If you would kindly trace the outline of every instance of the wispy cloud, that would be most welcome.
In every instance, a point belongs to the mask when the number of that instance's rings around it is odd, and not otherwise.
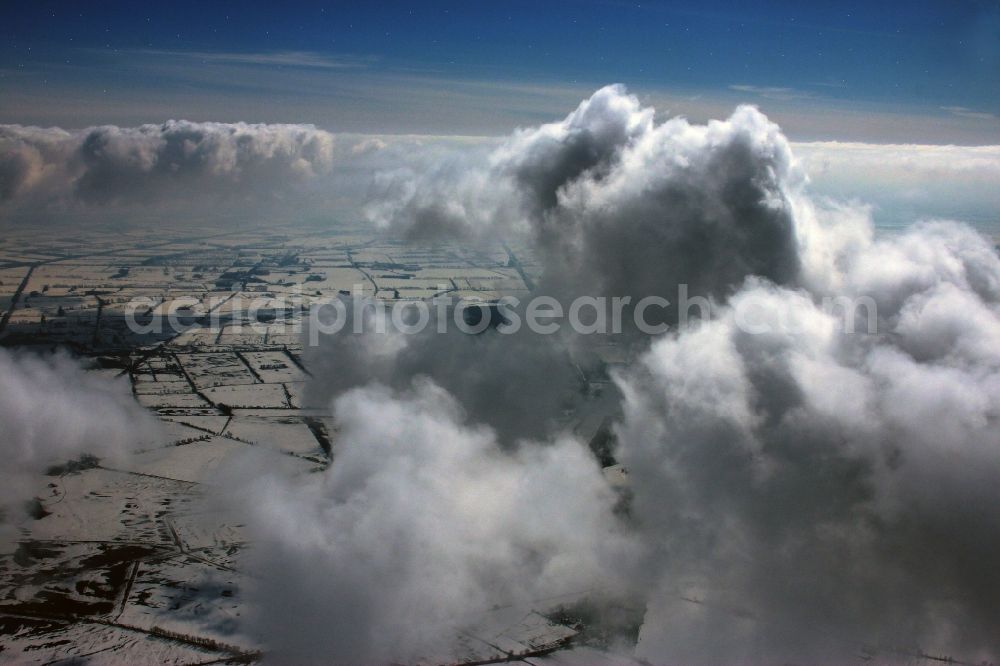
[[[808,85],[825,88],[846,89],[850,86],[844,81],[814,81]]]
[[[980,120],[996,120],[1000,119],[997,115],[989,112],[978,111],[964,107],[958,106],[942,106],[941,109],[955,116],[965,118]]]
[[[331,69],[355,69],[369,67],[375,60],[374,56],[332,55],[308,51],[239,52],[215,52],[143,49],[138,52],[144,55],[188,59],[211,63],[256,66],[268,66]]]
[[[744,84],[731,84],[728,89],[740,92],[747,93],[769,99],[782,100],[805,99],[812,99],[816,97],[814,94],[792,88],[785,87],[760,86]]]

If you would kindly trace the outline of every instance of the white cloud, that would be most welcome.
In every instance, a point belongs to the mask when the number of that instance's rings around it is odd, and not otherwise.
[[[875,144],[840,142],[793,143],[793,148],[801,166],[809,175],[813,193],[863,201],[876,205],[876,220],[898,228],[921,219],[958,219],[976,224],[982,230],[996,234],[1000,226],[1000,192],[994,184],[1000,180],[1000,145],[975,146],[901,144]]]
[[[482,391],[453,390],[416,379],[421,367],[404,350],[464,360],[485,349],[488,337],[447,338],[440,346],[404,343],[381,363],[358,345],[334,394],[342,447],[326,475],[309,480],[272,477],[254,496],[252,520],[269,540],[258,552],[263,599],[296,599],[263,610],[278,653],[308,658],[310,646],[348,661],[410,658],[432,651],[483,604],[573,580],[549,572],[580,573],[635,593],[647,608],[638,650],[653,663],[844,663],[864,649],[897,659],[898,650],[948,654],[970,661],[997,659],[1000,586],[992,556],[1000,547],[1000,514],[995,495],[1000,479],[1000,256],[991,243],[965,225],[924,223],[896,236],[876,237],[867,207],[812,199],[791,147],[777,127],[749,106],[703,126],[676,119],[662,123],[618,86],[600,90],[561,122],[519,131],[491,150],[443,151],[385,179],[373,217],[401,229],[476,236],[521,231],[543,264],[542,286],[564,296],[599,293],[674,295],[679,281],[715,297],[712,320],[646,342],[633,337],[618,341],[638,352],[638,361],[618,372],[617,453],[631,472],[631,520],[609,519],[609,493],[579,445],[565,438],[501,445],[490,420],[514,403],[531,418],[559,410],[543,399],[550,385],[512,381],[516,401],[495,390],[496,411],[475,404]],[[955,173],[992,170],[989,150],[895,148],[897,155]],[[502,363],[443,363],[426,371],[446,387],[461,387],[496,374],[517,378],[516,346]],[[871,299],[878,308],[876,334],[858,335],[822,306],[830,296]],[[876,149],[823,145],[813,150],[857,165]],[[609,559],[609,545],[637,554],[618,534],[623,529],[640,542],[640,567]],[[770,329],[749,333],[739,315],[751,301]],[[587,341],[554,336],[534,342],[557,354]],[[309,597],[305,611],[314,622],[287,611]]]
[[[812,177],[821,178],[830,175],[841,175],[850,171],[878,174],[883,178],[900,181],[925,182],[936,178],[960,176],[980,182],[993,181],[1000,176],[1000,145],[984,146],[929,145],[911,144],[876,144],[849,142],[792,143],[796,154]]]
[[[966,661],[994,660],[1000,649],[992,628],[1000,610],[1000,584],[989,555],[1000,545],[1000,515],[994,498],[1000,467],[1000,257],[986,241],[963,227],[939,224],[915,228],[903,236],[855,245],[826,265],[828,283],[844,284],[839,296],[867,295],[877,301],[881,335],[871,336],[843,332],[838,319],[820,307],[820,295],[754,282],[741,289],[716,319],[698,329],[659,339],[637,365],[619,375],[626,413],[619,426],[620,456],[632,472],[636,514],[652,552],[648,565],[658,579],[640,637],[639,653],[657,663],[845,663],[863,646],[891,660],[896,649],[958,655]],[[782,323],[761,336],[746,333],[737,314],[752,299],[758,319]]]
[[[65,355],[37,356],[27,352],[12,352],[0,349],[0,371],[4,384],[0,397],[0,421],[3,425],[0,437],[0,454],[4,458],[0,470],[0,508],[11,517],[22,509],[20,503],[30,499],[37,488],[37,474],[49,466],[85,454],[113,458],[124,453],[140,442],[150,441],[157,429],[156,420],[134,401],[127,380],[113,381],[88,373]]]
[[[998,119],[998,115],[989,112],[977,111],[965,107],[957,106],[944,106],[940,108],[955,116],[977,120],[994,121]]]
[[[248,487],[243,478],[234,492],[246,507],[254,545],[258,626],[282,660],[309,661],[319,658],[328,663],[407,663],[450,654],[457,637],[494,605],[531,604],[531,600],[614,584],[607,572],[626,563],[633,546],[611,513],[616,499],[586,447],[568,437],[544,446],[526,444],[514,453],[501,449],[490,429],[468,422],[454,398],[427,380],[418,380],[404,393],[373,385],[338,397],[333,408],[340,428],[334,452],[336,461],[325,473],[291,479],[269,475]]]

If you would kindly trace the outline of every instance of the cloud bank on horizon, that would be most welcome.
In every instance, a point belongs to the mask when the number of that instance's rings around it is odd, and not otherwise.
[[[922,219],[953,219],[972,224],[983,231],[997,236],[1000,229],[1000,191],[990,184],[1000,181],[1000,146],[972,146],[858,143],[854,142],[793,143],[795,155],[810,178],[813,192],[842,200],[854,200],[872,204],[876,225],[899,229]]]
[[[412,661],[446,650],[463,627],[497,599],[516,602],[588,579],[602,583],[594,599],[629,598],[645,609],[635,653],[653,663],[846,663],[864,650],[894,659],[900,654],[946,654],[972,663],[999,658],[1000,582],[993,560],[1000,543],[1000,510],[993,497],[1000,478],[1000,256],[992,243],[965,225],[931,221],[887,237],[875,237],[868,207],[813,199],[780,130],[752,107],[739,109],[728,119],[698,126],[677,119],[656,125],[651,112],[620,87],[602,88],[561,122],[518,131],[492,150],[385,175],[373,216],[379,223],[416,236],[519,234],[537,250],[545,269],[540,288],[567,298],[619,289],[672,295],[679,280],[716,305],[699,325],[631,343],[636,360],[613,376],[615,454],[630,471],[632,501],[626,518],[582,441],[559,428],[512,431],[504,406],[484,411],[474,380],[509,379],[526,423],[539,423],[553,409],[546,382],[517,382],[527,362],[516,353],[490,355],[474,367],[420,365],[442,348],[392,335],[349,345],[356,371],[333,383],[318,371],[311,390],[330,402],[342,427],[329,471],[304,478],[272,473],[262,483],[239,487],[243,516],[255,537],[254,570],[259,577],[257,625],[280,656],[338,661]],[[877,304],[877,331],[849,328],[819,304],[824,297],[863,297]],[[493,332],[448,338],[449,353],[474,355]],[[538,337],[548,354],[572,353],[583,341],[570,335]],[[347,352],[334,338],[314,351],[334,370]],[[750,303],[764,332],[749,332],[739,314]]]
[[[373,218],[390,214],[379,207],[408,204],[388,189],[417,183],[406,175],[420,171],[426,184],[503,144],[503,138],[402,135],[337,134],[306,124],[264,124],[169,121],[163,124],[126,127],[107,125],[76,130],[0,124],[0,212],[3,222],[85,222],[89,220],[135,222],[163,212],[160,220],[182,225],[186,216],[223,222],[309,219],[354,217],[364,206]],[[993,185],[1000,176],[1000,146],[948,146],[821,142],[792,144],[795,162],[810,179],[814,193],[872,203],[877,224],[898,227],[926,218],[959,219],[993,234],[1000,228],[1000,194]],[[443,206],[461,206],[458,200],[438,201],[438,224],[447,213]],[[531,179],[531,165],[524,163],[522,177]],[[430,197],[431,193],[422,189],[412,196]],[[455,208],[453,214],[471,214]]]
[[[126,221],[138,211],[154,211],[162,207],[182,214],[209,215],[223,203],[227,212],[252,210],[252,206],[271,202],[331,171],[334,152],[334,136],[309,125],[270,125],[170,121],[162,124],[133,127],[103,126],[74,131],[13,125],[0,126],[0,209],[35,222],[41,215],[56,220],[77,218],[94,211],[112,211]]]

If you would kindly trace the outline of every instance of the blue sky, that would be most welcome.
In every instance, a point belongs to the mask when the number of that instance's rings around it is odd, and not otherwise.
[[[726,114],[737,102],[753,102],[780,121],[792,138],[928,143],[1000,143],[1000,1],[951,0],[938,2],[700,2],[696,3],[536,2],[506,3],[204,3],[7,3],[0,11],[0,121],[72,127],[100,123],[158,122],[170,117],[223,120],[310,122],[338,131],[499,135],[514,127],[560,116],[587,92],[608,82],[622,82],[658,107],[699,119]]]

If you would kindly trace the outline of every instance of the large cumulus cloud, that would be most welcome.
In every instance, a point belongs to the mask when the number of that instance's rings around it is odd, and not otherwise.
[[[562,121],[515,133],[486,157],[454,157],[443,167],[385,174],[367,213],[374,223],[421,237],[461,234],[470,237],[519,235],[535,245],[544,256],[545,276],[540,289],[562,295],[627,294],[636,298],[669,291],[684,281],[694,293],[722,297],[747,275],[760,275],[781,283],[793,282],[798,272],[797,242],[787,192],[798,185],[802,175],[793,169],[790,147],[777,127],[752,107],[741,107],[727,120],[694,125],[679,117],[656,125],[653,112],[619,86],[609,86],[598,91]]]
[[[503,415],[550,416],[561,381],[517,382],[518,365],[553,361],[585,343],[568,335],[532,338],[533,356],[494,332],[428,341],[391,334],[320,345],[313,353],[330,353],[329,372],[344,364],[343,381],[314,380],[333,401],[340,428],[330,470],[311,483],[279,476],[252,490],[252,521],[271,544],[259,547],[264,626],[282,626],[283,606],[267,608],[268,595],[334,581],[309,610],[331,621],[318,626],[301,622],[287,651],[316,643],[350,661],[423,656],[501,589],[546,588],[546,562],[572,562],[591,578],[634,593],[646,611],[636,651],[652,663],[843,663],[864,653],[889,664],[924,653],[974,660],[997,659],[1000,586],[992,561],[1000,543],[1000,435],[1000,261],[995,246],[968,227],[946,222],[924,223],[895,236],[875,236],[868,206],[812,199],[788,143],[777,128],[753,108],[739,108],[730,119],[697,126],[676,118],[662,123],[619,87],[602,89],[561,122],[520,131],[491,150],[443,157],[426,168],[380,175],[369,213],[378,223],[422,237],[459,233],[471,238],[516,234],[536,250],[545,271],[537,290],[565,297],[607,294],[675,297],[681,282],[706,299],[702,321],[649,340],[629,335],[617,342],[637,353],[639,360],[615,373],[620,405],[591,404],[615,419],[616,455],[628,468],[632,495],[627,517],[611,518],[612,497],[572,439],[546,430],[543,436],[506,442]],[[580,527],[570,535],[554,527],[543,547],[519,523],[497,518],[521,512]],[[605,546],[623,531],[640,545],[610,565]],[[441,566],[457,571],[457,596],[440,593]],[[473,389],[502,377],[509,377],[513,392]],[[405,622],[421,599],[427,624]],[[522,553],[512,559],[484,557],[483,553]],[[473,499],[465,482],[484,490]]]
[[[632,332],[633,308],[644,297],[657,294],[674,302],[682,283],[688,294],[724,300],[750,274],[788,285],[805,279],[798,248],[804,242],[793,222],[793,197],[805,180],[795,171],[789,145],[775,125],[752,107],[740,107],[729,120],[695,126],[678,117],[656,125],[653,112],[618,85],[600,89],[562,121],[522,130],[495,145],[410,157],[427,160],[426,169],[395,169],[378,173],[367,212],[375,224],[418,239],[463,237],[470,241],[512,236],[530,245],[542,259],[543,274],[535,292],[557,295],[566,311],[573,297],[629,297],[620,320]],[[524,328],[516,335],[499,335],[492,328],[479,336],[467,336],[451,326],[441,335],[432,326],[415,335],[397,335],[384,316],[389,333],[371,337],[346,334],[325,337],[305,351],[317,377],[310,387],[314,401],[325,402],[341,391],[375,380],[400,388],[423,373],[456,395],[474,418],[493,427],[505,443],[520,437],[544,438],[561,425],[564,410],[595,409],[581,394],[580,367],[591,363],[592,340],[571,335],[540,335]],[[649,308],[645,315],[651,324],[677,321],[678,309]]]
[[[678,117],[656,125],[653,112],[618,85],[600,89],[562,121],[518,131],[499,143],[449,151],[417,152],[408,159],[425,167],[384,170],[376,174],[366,212],[376,225],[421,240],[462,237],[470,241],[513,237],[526,243],[540,255],[544,272],[535,291],[560,297],[565,311],[574,296],[629,297],[621,321],[631,330],[632,309],[644,296],[659,295],[674,301],[682,284],[690,295],[724,299],[749,275],[760,275],[785,285],[803,280],[792,198],[804,181],[777,126],[751,107],[740,107],[729,120],[695,126]],[[580,400],[580,366],[588,363],[587,342],[572,335],[542,336],[523,329],[518,335],[499,336],[491,329],[481,336],[467,336],[450,326],[447,334],[436,334],[433,326],[418,335],[394,335],[390,332],[373,340],[348,334],[321,338],[319,346],[306,348],[310,365],[318,370],[310,391],[318,402],[374,379],[400,388],[423,373],[460,397],[470,414],[497,430],[504,442],[523,436],[538,438],[549,434],[565,409],[592,409]],[[649,308],[645,315],[651,324],[677,321],[677,308]]]

